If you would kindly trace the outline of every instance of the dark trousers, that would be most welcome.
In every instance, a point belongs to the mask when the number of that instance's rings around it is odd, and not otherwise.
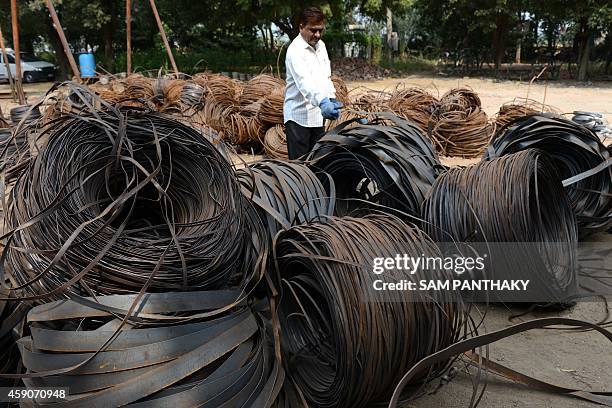
[[[290,160],[295,160],[310,152],[318,140],[322,137],[325,132],[324,127],[304,127],[292,121],[285,122],[286,137],[288,152],[288,156]]]

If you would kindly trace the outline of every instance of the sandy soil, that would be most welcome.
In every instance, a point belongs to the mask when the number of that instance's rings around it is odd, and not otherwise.
[[[521,334],[494,344],[490,349],[491,359],[534,377],[568,387],[610,391],[612,382],[612,345],[600,335],[590,332],[568,332],[548,330],[537,330]],[[392,79],[370,82],[351,82],[348,87],[365,86],[372,89],[391,89],[401,82],[409,86],[420,86],[441,94],[454,87],[469,86],[479,93],[486,113],[492,116],[501,105],[514,99],[528,97],[555,106],[565,113],[580,110],[603,112],[608,121],[612,123],[612,83],[597,83],[586,86],[575,83],[538,83],[531,86],[525,82],[495,81],[488,79],[463,79],[435,78],[414,75],[401,79]],[[560,408],[589,407],[595,405],[579,400],[531,390],[491,375],[480,407],[553,407]],[[465,407],[469,405],[472,386],[469,374],[460,369],[459,375],[433,395],[423,397],[407,406],[430,407]],[[522,319],[554,315],[594,321],[598,321],[605,316],[603,304],[594,302],[582,302],[570,310],[554,313],[530,315]],[[496,306],[490,308],[485,321],[485,330],[490,331],[511,325],[508,318],[516,312]],[[25,85],[26,90],[32,99],[42,94],[50,84]],[[591,240],[606,242],[612,247],[612,234],[600,234]],[[6,114],[11,104],[7,99],[1,99],[0,105]],[[444,160],[448,164],[469,164],[470,161]],[[257,157],[245,156],[245,160],[250,161]],[[6,89],[6,85],[0,85],[0,90]],[[458,362],[456,368],[463,368]]]

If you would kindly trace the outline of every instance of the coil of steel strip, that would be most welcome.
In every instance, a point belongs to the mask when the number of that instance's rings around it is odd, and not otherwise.
[[[19,352],[16,341],[21,335],[24,321],[28,308],[26,304],[13,300],[0,300],[0,374],[13,374],[21,371],[21,361]],[[0,386],[5,387],[14,387],[21,382],[17,379],[0,378]],[[10,292],[4,288],[0,288],[0,295],[4,298],[10,298]]]
[[[602,167],[600,171],[566,187],[569,196],[576,215],[581,237],[605,229],[612,223],[612,167],[609,163],[611,156],[599,139],[592,131],[569,120],[549,114],[540,114],[531,116],[517,122],[505,129],[493,139],[485,154],[484,159],[489,159],[531,148],[536,148],[544,151],[551,155],[562,179],[567,179],[603,165],[608,161],[608,167]]]
[[[516,302],[560,302],[575,294],[577,287],[577,230],[571,206],[551,157],[536,149],[528,149],[523,151],[467,167],[451,169],[437,179],[423,207],[423,217],[426,221],[424,230],[437,242],[448,242],[452,241],[486,243],[489,250],[486,274],[486,279],[530,279],[530,293],[509,293],[508,298],[495,299]]]
[[[52,387],[68,387],[70,395],[66,400],[48,404],[59,407],[112,407],[125,405],[139,407],[195,406],[270,407],[283,384],[284,373],[273,356],[269,335],[259,314],[244,304],[225,311],[224,306],[241,291],[237,291],[172,292],[161,294],[146,294],[137,302],[134,297],[125,295],[58,301],[33,308],[28,316],[31,335],[19,339],[19,347],[29,375],[23,380],[29,388]],[[136,306],[133,314],[124,325],[116,313],[126,313],[129,306]]]
[[[163,115],[136,110],[118,110],[109,105],[105,110],[59,119],[44,130],[48,141],[11,191],[6,218],[7,227],[6,266],[14,281],[18,296],[41,300],[59,299],[67,295],[117,294],[138,292],[154,270],[159,268],[150,287],[152,291],[220,288],[230,284],[250,285],[261,278],[267,250],[267,238],[263,225],[244,196],[231,165],[214,146],[193,129]]]
[[[381,276],[373,273],[374,257],[394,257],[398,254],[439,255],[438,248],[425,233],[393,216],[379,213],[361,218],[333,217],[326,222],[295,226],[277,236],[274,247],[276,270],[273,280],[279,293],[277,311],[280,329],[280,343],[289,383],[281,397],[284,406],[295,406],[303,398],[308,405],[320,407],[362,407],[387,401],[404,372],[426,356],[450,345],[462,337],[466,315],[461,300],[454,291],[439,291],[426,296],[419,291],[373,290],[374,281],[380,279],[389,282],[415,281],[419,279],[406,270],[386,270]],[[444,363],[421,372],[414,384],[422,383],[441,373],[448,364]],[[443,270],[427,270],[430,279],[441,279],[447,276]]]
[[[243,193],[260,211],[262,218],[266,220],[267,230],[272,239],[280,229],[289,229],[292,225],[305,223],[315,220],[320,220],[324,217],[333,215],[335,202],[335,189],[333,180],[328,176],[328,190],[325,189],[319,179],[306,165],[298,163],[290,163],[278,160],[261,160],[237,171]]]
[[[430,141],[416,125],[392,114],[379,113],[378,116],[394,125],[380,125],[376,123],[351,127],[346,127],[356,120],[344,122],[321,138],[307,158],[308,165],[331,175],[336,185],[337,198],[336,213],[340,215],[348,213],[354,209],[365,206],[363,202],[349,199],[361,199],[400,210],[419,217],[421,205],[429,189],[443,168]]]

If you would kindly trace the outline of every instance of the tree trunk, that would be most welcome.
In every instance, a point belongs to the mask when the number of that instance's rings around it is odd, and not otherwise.
[[[588,65],[590,50],[590,31],[587,24],[588,22],[586,18],[580,19],[580,27],[578,33],[576,34],[576,38],[578,41],[578,81],[585,81],[587,76],[588,69]]]
[[[387,52],[387,60],[391,62],[392,54],[391,44],[392,28],[392,12],[389,7],[386,10],[386,28],[387,32],[386,37],[387,42],[386,46]]]
[[[111,66],[114,60],[113,37],[116,25],[116,4],[115,0],[106,0],[106,9],[110,16],[110,20],[103,26],[104,57],[108,69],[113,70]]]
[[[60,39],[52,23],[50,18],[46,15],[42,19],[46,27],[49,41],[54,51],[58,68],[57,78],[55,79],[62,81],[70,78],[71,76],[69,74],[71,71],[70,64],[66,55]]]
[[[495,68],[496,72],[499,71],[505,52],[505,43],[508,26],[508,14],[498,14],[496,18],[496,27],[494,32],[493,41],[494,56]]]
[[[275,47],[274,41],[274,37],[271,24],[270,26],[269,24],[268,28],[270,40],[270,50],[272,50],[273,51]]]
[[[589,34],[584,36],[583,40],[581,42],[581,46],[580,61],[578,75],[578,81],[585,81],[587,77],[588,71],[588,66],[590,54],[591,44],[591,34]]]

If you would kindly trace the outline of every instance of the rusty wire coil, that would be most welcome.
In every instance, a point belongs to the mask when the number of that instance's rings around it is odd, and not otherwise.
[[[138,291],[154,273],[150,286],[152,291],[219,288],[234,282],[248,285],[260,279],[261,267],[266,250],[263,227],[258,219],[252,218],[251,204],[243,197],[231,165],[221,153],[196,130],[162,115],[132,110],[119,110],[108,105],[106,110],[58,120],[45,130],[48,141],[28,169],[17,181],[10,194],[6,219],[7,230],[6,263],[19,296],[40,300],[58,299],[70,295],[128,293]]]
[[[346,106],[350,105],[349,91],[347,86],[343,79],[337,76],[331,75],[331,80],[333,84],[336,91],[336,99],[342,103]]]
[[[154,95],[148,100],[153,106],[156,111],[172,114],[178,114],[182,113],[181,97],[182,89],[186,82],[185,80],[169,79],[161,77],[155,79],[153,82],[153,87]]]
[[[431,116],[436,109],[439,102],[435,97],[425,90],[417,87],[403,88],[399,87],[394,90],[389,99],[388,104],[389,108],[396,114],[417,124],[423,131],[427,132]]]
[[[247,81],[242,88],[239,98],[239,104],[242,106],[248,105],[254,103],[268,95],[272,89],[275,89],[279,87],[285,87],[285,81],[268,74],[260,74]]]
[[[23,380],[28,388],[54,387],[69,388],[70,399],[55,403],[49,402],[49,406],[76,407],[113,407],[118,406],[151,407],[188,406],[206,404],[213,406],[245,406],[270,407],[283,384],[284,372],[272,354],[271,340],[261,315],[243,304],[227,308],[240,294],[240,289],[223,291],[177,292],[146,294],[141,298],[131,295],[86,298],[77,302],[71,300],[54,302],[36,307],[28,313],[31,335],[21,338],[18,344],[28,373]]]
[[[292,163],[276,160],[262,160],[251,164],[247,167],[237,170],[238,178],[242,186],[243,193],[260,212],[262,219],[265,219],[271,240],[279,230],[288,229],[293,225],[302,224],[316,220],[321,221],[323,217],[333,215],[335,203],[335,189],[333,180],[328,175],[321,175],[327,178],[327,190],[316,176],[306,165],[298,163]]]
[[[230,107],[234,109],[239,105],[238,96],[241,90],[241,85],[239,82],[218,74],[212,74],[207,76],[204,82],[200,81],[199,84],[205,86],[207,90],[207,99],[211,99],[226,108]]]
[[[180,97],[180,101],[187,109],[201,110],[204,103],[204,99],[206,91],[204,87],[194,82],[187,82],[182,88]]]
[[[531,99],[517,98],[510,103],[506,103],[500,107],[494,118],[494,123],[495,127],[493,133],[496,134],[498,130],[499,130],[518,119],[535,114],[544,112],[553,113],[560,113],[560,111],[556,108]]]
[[[281,159],[288,160],[288,154],[286,136],[285,129],[284,125],[275,125],[267,130],[264,137],[263,145],[266,156],[276,159]]]
[[[383,91],[375,91],[366,89],[365,91],[355,96],[353,100],[351,101],[351,105],[354,109],[367,112],[381,112],[388,111],[388,102],[391,95],[390,93]]]
[[[240,107],[240,113],[245,116],[252,117],[254,117],[258,115],[262,105],[264,101],[264,99],[262,98],[255,102]]]
[[[130,75],[122,81],[124,85],[125,89],[125,93],[128,98],[148,100],[154,96],[155,94],[153,86],[153,79],[144,77],[140,75]]]
[[[269,125],[284,124],[284,115],[283,111],[284,101],[284,87],[277,87],[270,91],[263,100],[258,115],[257,115],[260,121]]]
[[[592,131],[569,120],[552,114],[539,114],[520,120],[504,130],[493,139],[485,154],[485,160],[517,152],[529,148],[536,148],[544,151],[551,155],[562,179],[576,215],[579,229],[582,236],[605,229],[612,221],[612,175],[611,156],[599,139]],[[567,180],[589,171],[593,171],[589,176],[578,180]]]
[[[393,122],[393,126],[381,125],[375,122],[371,124],[348,127],[346,122],[322,136],[306,160],[315,168],[331,175],[335,182],[339,201],[336,206],[338,214],[345,214],[364,205],[364,200],[400,210],[415,216],[419,216],[422,202],[442,167],[431,143],[416,125],[394,115],[382,113],[378,115],[388,121]]]
[[[551,157],[537,149],[528,149],[517,153],[486,161],[464,168],[451,168],[436,180],[423,206],[423,217],[426,221],[424,230],[437,242],[463,242],[490,243],[489,264],[486,279],[530,279],[530,292],[525,294],[513,292],[507,301],[541,301],[545,303],[564,300],[575,293],[577,278],[577,231],[571,206]]]
[[[441,105],[439,109],[442,112],[458,110],[467,111],[472,111],[477,109],[481,109],[482,106],[481,101],[477,93],[468,87],[464,87],[460,88],[454,88],[445,93],[440,100]]]
[[[452,105],[458,109],[451,108],[451,106],[442,101],[438,110],[430,120],[431,133],[431,137],[436,149],[441,155],[468,158],[474,158],[482,155],[492,136],[492,127],[488,121],[486,113],[479,108],[474,108],[466,110],[462,109],[459,104],[453,102]]]
[[[239,112],[235,112],[226,116],[222,120],[222,129],[224,133],[224,137],[230,142],[235,145],[241,145],[249,143],[261,143],[265,134],[265,126],[260,121],[258,117],[248,116],[244,116]]]
[[[426,234],[391,215],[370,215],[362,218],[332,217],[325,222],[299,225],[280,233],[275,240],[276,273],[272,277],[279,293],[277,311],[280,329],[280,344],[288,378],[293,387],[286,387],[279,406],[293,407],[306,405],[320,407],[364,407],[388,401],[401,376],[421,359],[454,343],[462,337],[467,315],[459,297],[455,291],[438,291],[428,299],[420,291],[373,290],[374,281],[395,282],[413,281],[417,278],[405,270],[391,269],[379,275],[373,274],[373,259],[379,257],[394,257],[398,254],[439,255],[439,250]],[[422,371],[413,384],[426,382],[442,372],[448,364],[440,364]],[[430,270],[432,279],[446,279],[445,271]]]

